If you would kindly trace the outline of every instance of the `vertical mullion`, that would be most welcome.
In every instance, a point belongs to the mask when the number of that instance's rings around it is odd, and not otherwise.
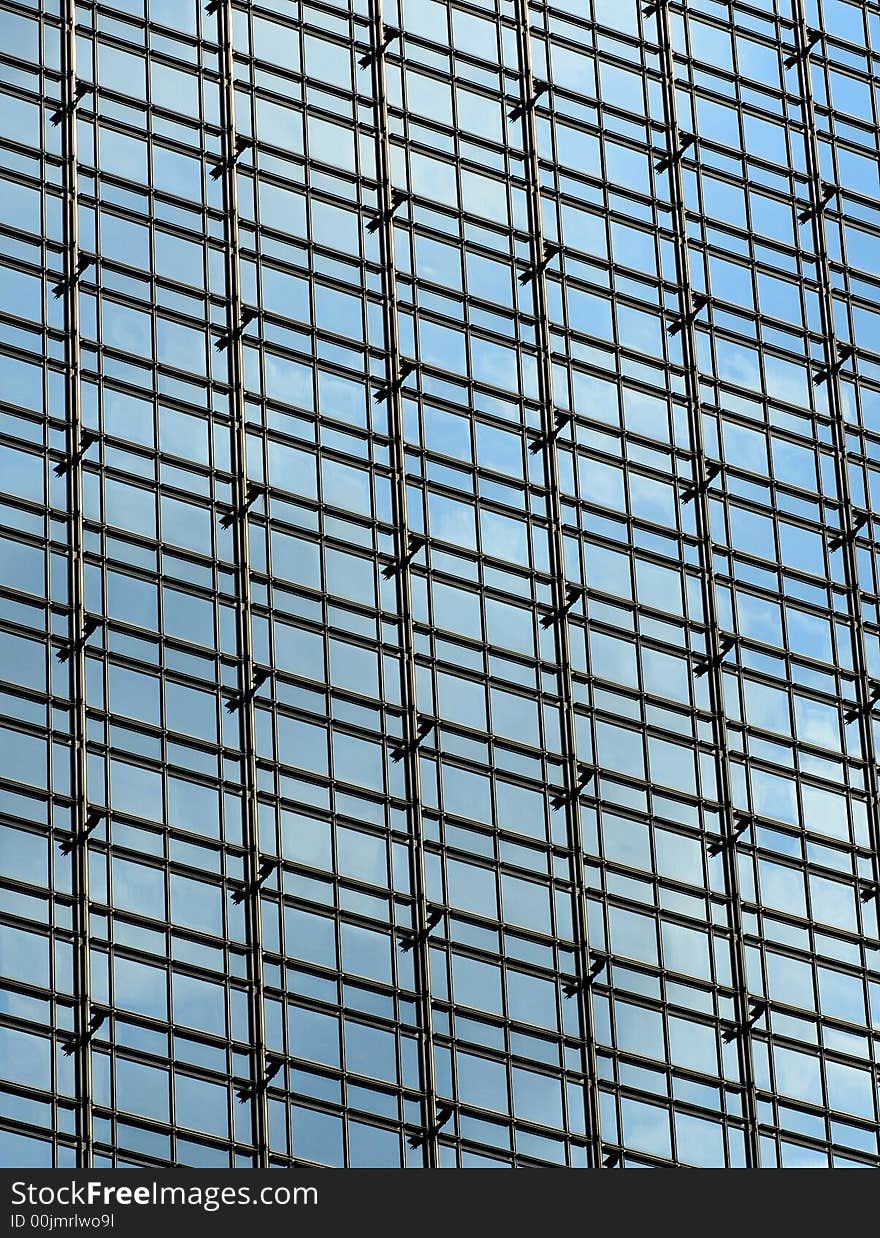
[[[837,358],[831,274],[823,212],[819,204],[821,188],[821,163],[811,76],[810,56],[807,47],[807,25],[802,0],[793,0],[796,45],[801,52],[797,62],[804,116],[806,162],[814,211],[812,221],[815,249],[819,307],[826,364],[829,368],[826,385],[830,415],[836,479],[840,512],[840,530],[844,537],[842,548],[844,575],[853,635],[852,640],[862,757],[864,762],[867,797],[867,815],[875,884],[880,880],[880,831],[877,763],[870,698],[871,686],[865,640],[853,521],[853,505],[849,482],[844,407],[839,376],[834,367]]]
[[[738,1034],[736,1039],[745,1105],[745,1147],[747,1168],[759,1167],[760,1161],[755,1074],[752,1058],[747,973],[736,848],[735,815],[723,690],[719,618],[714,569],[709,500],[706,483],[706,455],[702,429],[698,350],[693,315],[684,184],[680,157],[672,159],[670,169],[670,199],[682,322],[681,337],[689,431],[695,471],[695,516],[701,566],[700,578],[707,631],[708,683],[721,816],[726,846],[722,849],[732,937],[732,973],[736,995]],[[675,64],[668,6],[661,3],[656,10],[664,111],[670,151],[677,141],[678,129],[675,84]]]
[[[64,186],[65,309],[65,338],[69,468],[68,472],[69,544],[68,570],[71,632],[70,657],[71,734],[72,746],[71,791],[72,801],[71,826],[73,845],[71,855],[74,932],[74,987],[78,1044],[75,1057],[79,1167],[91,1169],[93,1160],[91,1044],[86,1037],[90,1015],[89,896],[89,857],[85,830],[88,811],[86,737],[86,656],[84,644],[79,638],[86,619],[84,565],[82,422],[79,293],[74,277],[79,256],[76,110],[74,106],[76,81],[76,0],[64,0],[62,7],[62,110],[61,134]]]
[[[230,0],[221,0],[217,13],[221,87],[220,91],[224,165],[223,178],[229,345],[227,351],[232,414],[231,455],[233,478],[233,527],[237,604],[241,743],[243,774],[243,840],[246,851],[246,928],[251,960],[249,995],[253,1079],[256,1085],[264,1078],[266,1044],[262,944],[261,897],[257,881],[260,866],[256,758],[254,693],[250,691],[254,672],[247,498],[247,438],[243,376],[244,370],[242,334],[240,326],[242,308],[237,174],[234,159],[236,146],[234,57]],[[258,1167],[269,1166],[269,1133],[267,1087],[255,1085],[252,1096],[253,1132]]]
[[[424,1105],[424,1150],[427,1167],[439,1167],[433,1031],[428,934],[428,909],[419,756],[415,742],[418,725],[417,689],[410,562],[406,550],[409,536],[407,518],[403,399],[398,380],[401,364],[394,251],[394,227],[391,211],[391,157],[389,137],[385,59],[381,45],[383,26],[382,0],[372,0],[370,28],[376,123],[377,197],[386,358],[386,381],[389,386],[388,412],[392,467],[392,508],[396,535],[399,570],[395,573],[401,654],[401,688],[404,724],[405,766],[408,806],[410,876],[413,892],[415,916],[413,949],[414,975],[420,1019],[419,1052]]]
[[[566,827],[574,915],[575,953],[578,976],[577,996],[581,1034],[581,1066],[584,1078],[590,1168],[603,1166],[598,1079],[591,991],[588,978],[591,962],[589,942],[584,853],[578,792],[577,745],[569,634],[565,615],[566,591],[562,506],[554,425],[554,408],[550,329],[545,271],[540,267],[543,253],[540,177],[535,109],[526,102],[533,80],[528,0],[514,0],[519,48],[523,111],[524,157],[527,186],[527,211],[535,274],[532,282],[535,300],[538,388],[543,422],[543,449],[548,492],[549,550],[556,621],[554,625],[560,697],[562,755],[566,795],[565,799]]]

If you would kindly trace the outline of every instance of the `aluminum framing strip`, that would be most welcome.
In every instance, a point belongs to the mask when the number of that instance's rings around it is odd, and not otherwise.
[[[247,450],[242,333],[240,327],[242,309],[238,199],[235,157],[236,144],[234,70],[231,0],[220,0],[217,12],[219,53],[221,122],[225,146],[222,180],[225,210],[225,249],[229,340],[227,352],[232,414],[231,459],[233,473],[234,557],[237,582],[237,617],[240,671],[240,730],[243,770],[243,841],[247,852],[246,879],[249,889],[245,899],[247,936],[251,958],[249,996],[253,1083],[263,1080],[266,1072],[266,1047],[261,910],[258,874],[260,865],[257,784],[255,707],[251,687],[254,671],[248,520],[246,503],[247,477]],[[269,1129],[267,1087],[255,1086],[252,1094],[253,1138],[259,1168],[269,1168]]]
[[[555,610],[558,617],[554,627],[559,674],[562,750],[566,796],[565,809],[571,885],[573,889],[575,949],[578,974],[577,998],[581,1035],[581,1062],[585,1094],[590,1168],[604,1168],[600,1121],[600,1099],[592,1001],[589,973],[591,965],[583,839],[578,791],[578,759],[569,633],[565,616],[566,588],[562,503],[554,425],[554,408],[551,337],[545,272],[536,268],[533,284],[535,303],[538,385],[539,399],[544,422],[543,452],[547,482],[550,533],[549,544]],[[517,26],[523,107],[523,141],[530,237],[534,263],[539,264],[543,257],[543,234],[537,130],[534,107],[526,105],[533,78],[528,0],[514,0],[514,16]]]
[[[401,365],[392,209],[392,172],[389,133],[385,58],[381,46],[384,27],[382,0],[373,0],[369,3],[376,141],[377,209],[380,215],[379,240],[382,269],[383,317],[386,346],[386,380],[389,385],[388,414],[392,462],[392,509],[397,539],[396,554],[401,568],[396,572],[399,639],[403,664],[401,680],[408,807],[410,876],[415,912],[413,960],[420,1018],[419,1055],[424,1104],[424,1159],[428,1168],[440,1167],[428,932],[428,908],[419,755],[415,742],[418,728],[417,688],[410,562],[406,551],[408,540],[405,451],[402,398],[399,379]]]
[[[846,438],[847,432],[839,374],[834,367],[837,360],[833,294],[823,210],[819,204],[821,165],[807,36],[807,23],[802,0],[792,0],[792,12],[796,15],[795,34],[799,52],[798,73],[805,118],[805,147],[813,213],[813,229],[820,314],[828,377],[826,382],[835,459],[835,473],[840,509],[844,574],[849,602],[861,748],[865,766],[868,828],[872,854],[874,883],[880,888],[880,783],[878,779],[877,756],[872,717],[871,686],[865,642],[851,493],[849,485]]]
[[[88,814],[86,690],[86,655],[83,641],[78,638],[85,625],[84,520],[79,289],[73,277],[79,256],[76,106],[76,0],[63,0],[61,8],[62,106],[61,139],[64,185],[65,288],[64,292],[66,375],[66,393],[69,434],[67,446],[70,466],[67,473],[69,516],[67,533],[69,541],[68,570],[71,634],[69,666],[71,703],[71,842],[71,877],[74,900],[74,993],[76,1000],[76,1034],[79,1042],[75,1052],[75,1079],[77,1109],[78,1168],[93,1167],[93,1101],[91,1044],[87,1037],[91,1006],[89,931],[89,861],[86,822]]]
[[[696,487],[694,506],[701,567],[700,576],[705,620],[707,628],[708,684],[721,815],[725,845],[722,851],[730,917],[732,969],[736,1000],[737,1044],[742,1092],[745,1100],[744,1131],[747,1168],[757,1168],[761,1164],[754,1063],[752,1058],[748,984],[737,858],[736,825],[723,690],[723,676],[706,466],[706,456],[702,429],[698,349],[692,312],[693,294],[690,275],[684,183],[681,160],[675,158],[669,170],[670,200],[682,323],[681,339],[687,408]],[[675,143],[679,132],[675,88],[675,66],[668,3],[659,4],[656,14],[660,55],[664,112],[669,143]]]

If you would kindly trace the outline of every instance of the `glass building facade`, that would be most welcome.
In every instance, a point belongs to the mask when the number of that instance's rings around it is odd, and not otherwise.
[[[0,1164],[51,1166],[877,1166],[880,1003],[878,792],[880,425],[880,180],[878,170],[880,7],[843,0],[196,0],[0,0]]]

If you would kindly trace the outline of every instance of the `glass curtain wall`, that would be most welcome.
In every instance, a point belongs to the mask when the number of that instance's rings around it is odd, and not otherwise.
[[[658,0],[252,0],[0,0],[0,1162],[44,1166],[877,1166],[877,1112],[880,621],[873,520],[880,517],[880,190],[877,123],[880,9],[843,0]]]

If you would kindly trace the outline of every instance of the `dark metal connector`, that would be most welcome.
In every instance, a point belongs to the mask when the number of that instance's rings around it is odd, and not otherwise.
[[[284,1063],[283,1059],[276,1056],[267,1055],[265,1072],[260,1079],[237,1089],[236,1094],[239,1103],[243,1103],[266,1091],[272,1079],[277,1075]]]
[[[71,854],[75,848],[84,845],[100,823],[107,815],[104,809],[89,809],[82,832],[78,835],[67,835],[59,845],[60,851],[66,855]]]
[[[520,285],[525,286],[531,282],[539,275],[543,274],[554,259],[561,251],[561,245],[552,242],[543,245],[543,256],[537,261],[525,269],[518,277]]]
[[[701,312],[708,306],[710,298],[704,294],[696,294],[693,298],[692,308],[683,314],[671,315],[667,326],[668,334],[673,337],[678,335],[684,327],[693,325]]]
[[[449,1121],[453,1117],[454,1110],[451,1105],[443,1104],[437,1108],[437,1119],[434,1125],[408,1137],[409,1148],[415,1150],[422,1146],[429,1138],[436,1137],[440,1131]]]
[[[586,595],[583,587],[568,584],[566,588],[565,601],[561,607],[550,611],[543,616],[540,622],[542,629],[548,630],[555,624],[568,616],[576,605]]]
[[[407,754],[416,751],[431,731],[435,728],[436,724],[434,720],[423,716],[419,720],[415,736],[412,741],[402,743],[394,747],[391,751],[391,758],[394,763],[400,763]]]
[[[815,203],[810,203],[801,210],[798,215],[799,223],[804,224],[825,210],[830,203],[839,193],[839,187],[829,182],[821,181],[821,185],[819,200]]]
[[[539,99],[549,88],[549,84],[541,79],[535,79],[532,90],[525,100],[512,107],[508,112],[509,120],[518,121],[527,113],[533,111]]]
[[[844,712],[844,718],[845,724],[849,724],[853,722],[863,713],[869,715],[880,700],[880,685],[876,684],[871,688],[867,701],[867,705],[866,710],[858,704]]]
[[[554,415],[552,430],[539,434],[532,439],[529,445],[529,453],[536,456],[545,445],[556,442],[562,432],[573,420],[573,414],[569,412],[561,412],[557,411]]]
[[[746,814],[736,814],[732,834],[726,838],[722,837],[715,840],[708,846],[708,852],[710,856],[717,856],[727,849],[733,848],[739,839],[753,823],[754,819]]]
[[[403,360],[400,365],[398,377],[388,382],[383,383],[375,390],[373,398],[375,402],[380,403],[388,401],[392,394],[398,394],[402,389],[404,383],[418,368],[416,364],[409,360]]]
[[[551,806],[554,811],[563,807],[566,802],[576,802],[589,784],[597,775],[597,767],[583,763],[578,763],[577,767],[578,775],[574,789],[570,792],[564,791],[557,793],[551,800]]]
[[[95,260],[92,255],[80,254],[77,259],[76,267],[72,275],[62,279],[54,285],[52,291],[55,299],[62,297],[66,291],[77,286],[85,272],[94,264]]]
[[[852,543],[867,523],[868,519],[867,513],[859,512],[853,521],[851,529],[847,531],[843,530],[829,537],[828,542],[829,550],[834,551],[841,548],[845,544]]]
[[[66,457],[55,465],[53,471],[56,477],[63,477],[73,470],[82,460],[89,449],[99,441],[100,436],[94,432],[86,430],[81,433],[79,450]]]
[[[247,485],[244,502],[239,508],[232,508],[221,517],[220,522],[222,527],[228,529],[234,524],[236,520],[243,519],[254,505],[266,492],[266,487],[260,483],[252,482]]]
[[[254,140],[238,135],[235,139],[234,149],[231,155],[216,162],[210,171],[210,175],[213,180],[219,180],[225,172],[231,170],[248,150],[254,149]]]
[[[50,121],[54,127],[58,127],[61,123],[65,116],[74,114],[82,100],[94,91],[94,85],[77,79],[72,101],[68,104],[63,104],[51,114]]]
[[[677,141],[669,152],[658,159],[655,164],[655,172],[664,173],[681,162],[686,152],[695,142],[694,134],[679,132]]]
[[[232,894],[232,900],[236,905],[240,905],[249,897],[256,895],[268,879],[280,866],[280,861],[276,859],[263,859],[261,863],[256,877],[253,881],[243,885]]]
[[[258,320],[262,317],[261,311],[252,307],[244,306],[242,310],[239,325],[231,330],[223,331],[215,341],[215,349],[220,352],[226,351],[232,341],[236,341],[241,338],[246,327],[252,322]]]
[[[696,678],[701,678],[707,674],[709,670],[720,666],[724,658],[737,646],[737,637],[727,634],[720,638],[718,655],[694,656],[694,673]]]
[[[415,932],[404,929],[397,929],[396,934],[399,940],[399,946],[402,952],[407,953],[411,951],[416,944],[420,944],[426,941],[433,930],[444,920],[446,913],[444,909],[433,906],[429,906],[425,931]]]
[[[375,50],[371,49],[359,58],[359,67],[362,69],[368,68],[378,57],[383,56],[392,42],[401,36],[401,32],[398,28],[390,26],[383,26],[379,46]]]
[[[59,662],[67,662],[73,654],[79,652],[94,633],[104,626],[105,620],[95,616],[87,615],[84,622],[82,631],[79,637],[61,647],[56,653],[56,657]]]
[[[697,496],[707,492],[711,484],[722,472],[721,464],[713,461],[706,466],[704,480],[686,484],[680,488],[680,497],[683,504],[688,504]]]
[[[854,354],[854,347],[849,344],[840,344],[837,350],[837,360],[830,365],[824,364],[816,368],[813,377],[813,382],[817,387],[825,384],[830,378],[839,376],[846,364]]]
[[[226,711],[231,714],[236,712],[254,699],[258,691],[273,675],[273,670],[263,667],[257,667],[254,671],[252,683],[250,687],[244,691],[231,696],[225,703]]]
[[[108,1017],[107,1012],[101,1009],[96,1009],[90,1018],[86,1029],[81,1035],[70,1037],[63,1046],[62,1051],[68,1057],[72,1056],[78,1048],[84,1048],[89,1044]]]
[[[381,574],[385,580],[390,580],[410,566],[416,556],[427,543],[427,539],[423,536],[415,534],[409,534],[407,541],[407,548],[405,553],[398,559],[386,565]]]
[[[587,990],[604,970],[607,964],[607,956],[594,954],[593,962],[584,977],[563,984],[563,993],[566,1000],[572,997],[578,992]]]
[[[394,187],[391,194],[391,204],[388,209],[377,212],[367,224],[367,231],[372,234],[376,233],[382,224],[390,222],[394,214],[402,205],[410,200],[410,194]]]
[[[793,67],[799,62],[808,58],[812,49],[820,43],[824,41],[824,34],[820,31],[813,28],[808,28],[806,45],[796,48],[784,59],[784,68],[789,69]]]
[[[747,1032],[751,1031],[759,1020],[769,1010],[769,1003],[764,999],[757,999],[751,998],[749,1002],[750,1010],[749,1018],[744,1025],[734,1025],[730,1027],[723,1033],[722,1038],[725,1043],[730,1044]]]

